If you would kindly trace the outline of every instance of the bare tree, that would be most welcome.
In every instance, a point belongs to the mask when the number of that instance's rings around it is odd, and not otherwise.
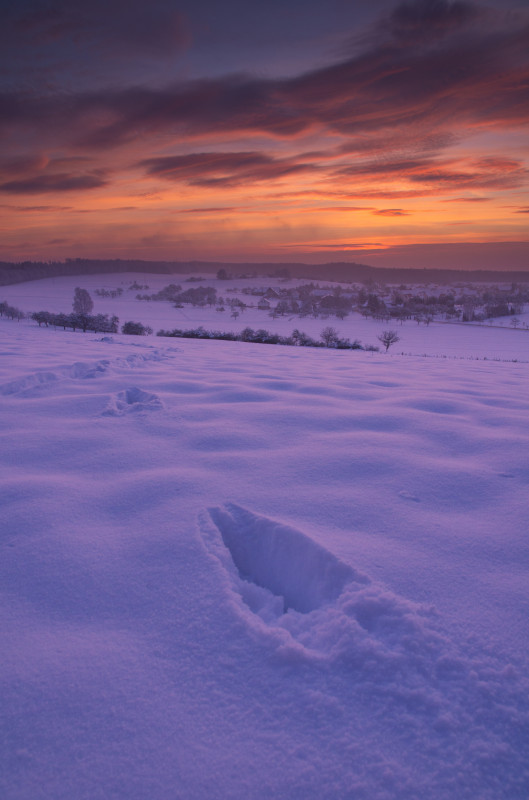
[[[74,292],[73,309],[75,313],[84,316],[90,315],[94,305],[88,290],[77,287]]]
[[[326,347],[331,347],[335,346],[339,339],[338,332],[336,329],[330,326],[327,326],[322,330],[320,335]]]
[[[385,347],[385,352],[387,352],[390,346],[395,343],[401,340],[396,331],[389,330],[391,331],[383,331],[382,334],[377,337]]]

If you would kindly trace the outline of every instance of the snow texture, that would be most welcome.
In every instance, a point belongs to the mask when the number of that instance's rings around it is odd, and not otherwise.
[[[64,332],[0,318],[0,612],[2,707],[0,722],[0,796],[9,800],[240,800],[525,800],[529,795],[529,550],[527,534],[529,377],[527,360],[512,361],[512,342],[525,342],[525,332],[458,328],[458,339],[445,337],[447,326],[428,327],[430,356],[450,343],[452,359],[205,341]],[[33,307],[66,309],[73,293],[66,279],[7,289],[41,295]],[[492,341],[502,361],[482,360]],[[101,285],[101,276],[89,276],[85,288]],[[406,352],[420,353],[418,338]],[[125,277],[105,277],[111,287]],[[133,276],[154,286],[153,276]]]

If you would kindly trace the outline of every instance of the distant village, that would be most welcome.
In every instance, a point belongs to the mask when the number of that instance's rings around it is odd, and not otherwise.
[[[218,312],[228,311],[236,318],[248,307],[257,308],[275,318],[279,316],[318,317],[327,318],[331,316],[343,319],[353,312],[382,321],[400,321],[411,320],[428,325],[433,320],[476,322],[502,317],[510,317],[515,328],[517,324],[517,318],[523,311],[524,303],[529,302],[529,285],[513,283],[505,286],[496,284],[480,285],[461,283],[449,288],[432,284],[420,287],[406,284],[383,286],[374,283],[343,285],[323,285],[313,282],[295,285],[288,279],[266,286],[229,286],[239,278],[242,282],[247,276],[230,277],[220,270],[216,278],[227,283],[223,293],[210,285],[182,289],[181,285],[171,284],[155,294],[137,293],[136,298],[143,301],[172,301],[178,308],[188,304],[195,306],[215,306]],[[207,278],[191,277],[186,282],[209,282]],[[130,290],[147,289],[135,282],[131,285]]]

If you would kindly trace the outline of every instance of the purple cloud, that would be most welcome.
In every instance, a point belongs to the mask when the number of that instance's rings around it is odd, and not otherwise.
[[[172,156],[146,159],[140,162],[139,166],[145,167],[148,175],[160,177],[166,180],[185,182],[194,185],[234,186],[241,183],[271,180],[296,173],[316,170],[315,166],[309,163],[299,163],[294,159],[274,159],[262,153],[256,152],[206,152],[177,156]]]
[[[507,189],[525,185],[528,175],[523,163],[514,159],[445,159],[441,155],[456,142],[460,144],[477,130],[506,131],[529,124],[529,25],[523,13],[509,17],[462,0],[410,0],[397,6],[352,55],[336,63],[281,80],[242,74],[173,83],[132,86],[125,82],[90,90],[59,91],[54,84],[30,83],[18,88],[6,81],[0,96],[0,136],[4,135],[1,191],[21,194],[95,188],[105,185],[103,174],[78,175],[89,167],[69,163],[70,158],[103,158],[114,147],[123,167],[138,164],[150,177],[202,186],[229,187],[313,172],[316,189],[347,187],[349,191],[335,198],[380,197],[398,206],[398,198],[476,189]],[[155,0],[152,14],[140,0],[97,0],[89,6],[82,2],[23,0],[9,8],[3,32],[4,42],[17,31],[38,48],[50,41],[78,40],[80,48],[91,42],[93,60],[109,42],[141,53],[169,50],[184,38],[170,0]],[[296,154],[297,140],[309,134],[328,137],[318,152]],[[42,166],[33,152],[61,152],[60,160],[47,166],[57,174],[34,175]],[[405,187],[366,186],[371,179],[406,180]],[[219,152],[219,142],[238,141],[231,152]],[[181,155],[178,150],[195,142],[196,153]],[[148,157],[150,152],[170,152],[172,143],[173,155]],[[240,144],[250,137],[258,138],[259,145]],[[261,141],[265,135],[271,143],[267,153]]]
[[[79,47],[90,46],[93,54],[106,50],[115,54],[124,51],[157,54],[174,51],[186,45],[189,39],[186,22],[183,16],[169,0],[151,0],[148,6],[141,0],[91,0],[90,4],[83,0],[21,0],[16,3],[8,4],[4,11],[0,41],[4,47],[12,47],[14,39],[23,46],[35,48],[67,46],[73,41]]]
[[[33,194],[63,192],[98,188],[106,185],[107,181],[95,176],[86,175],[82,176],[60,173],[49,175],[39,175],[25,179],[9,181],[0,184],[0,191],[12,194]]]
[[[473,22],[483,14],[477,5],[461,0],[456,0],[452,2],[448,0],[412,0],[408,2],[404,2],[397,6],[391,14],[389,20],[389,27],[391,32],[396,38],[405,40],[406,42],[415,41],[419,37],[423,39],[437,38],[461,29]]]
[[[529,26],[516,20],[509,25],[472,24],[472,15],[465,4],[402,5],[396,19],[412,19],[423,9],[422,23],[434,17],[447,33],[442,39],[429,44],[419,37],[405,47],[382,40],[371,44],[366,51],[341,62],[285,80],[273,80],[242,75],[176,84],[163,88],[142,87],[67,94],[4,93],[0,100],[0,112],[5,125],[29,126],[60,131],[62,142],[92,149],[108,148],[149,135],[172,134],[189,138],[207,135],[256,133],[288,139],[317,128],[349,138],[350,147],[366,145],[366,134],[386,135],[393,147],[439,137],[439,142],[476,125],[509,126],[529,123]],[[458,36],[454,18],[467,20],[464,36]]]
[[[373,211],[373,214],[381,216],[398,217],[405,216],[409,216],[411,212],[402,209],[394,208],[388,208],[386,209],[378,209]]]

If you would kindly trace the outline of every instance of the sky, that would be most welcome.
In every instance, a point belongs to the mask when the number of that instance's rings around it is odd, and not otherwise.
[[[438,0],[341,0],[250,3],[239,0],[149,0],[0,0],[0,260],[61,260],[74,257],[236,261],[355,261],[380,266],[529,269],[529,9],[525,0],[477,2]]]

